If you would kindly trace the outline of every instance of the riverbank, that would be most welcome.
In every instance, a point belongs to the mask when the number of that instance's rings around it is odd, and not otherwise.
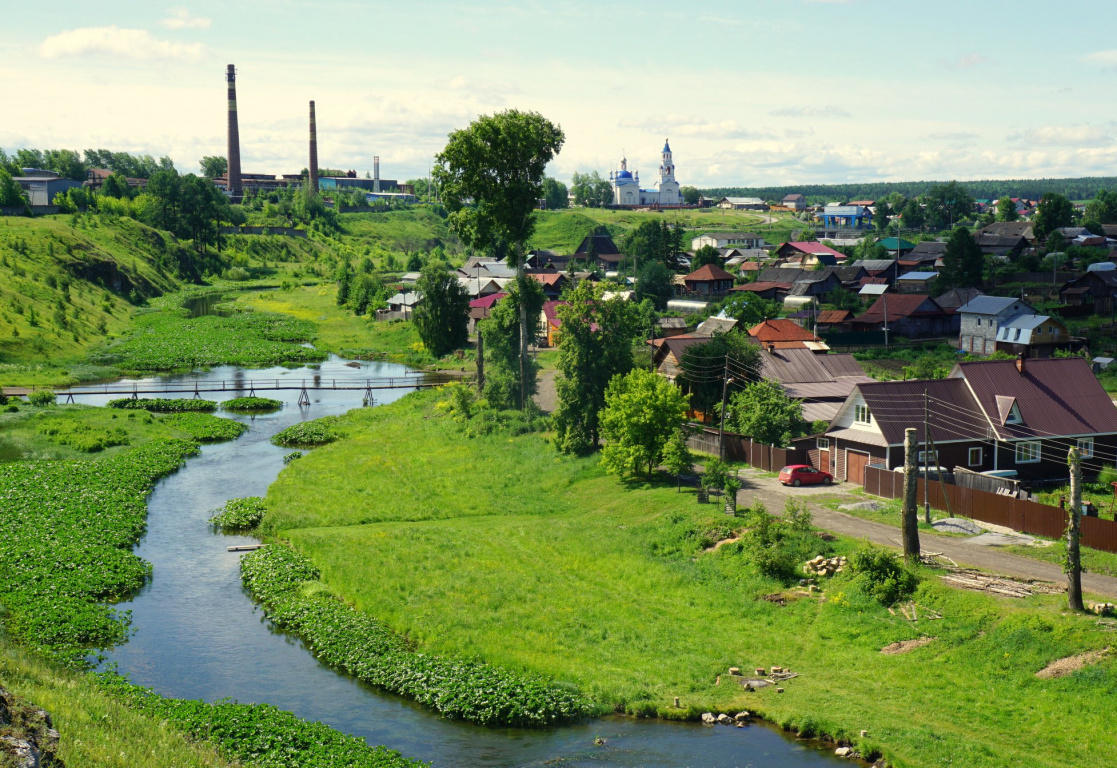
[[[743,524],[675,490],[674,484],[626,484],[604,474],[595,460],[562,457],[539,435],[467,437],[438,407],[439,393],[423,393],[389,406],[342,417],[342,438],[290,466],[268,492],[264,531],[312,559],[329,591],[435,654],[476,657],[503,668],[535,673],[576,686],[603,708],[664,717],[692,717],[700,711],[758,711],[782,725],[851,741],[865,754],[878,750],[898,766],[957,760],[969,766],[999,766],[1027,760],[1038,765],[1090,765],[1117,747],[1105,724],[1115,713],[1108,694],[1114,666],[1110,656],[1065,678],[1045,680],[1034,675],[1051,661],[1107,645],[1094,619],[1064,615],[1054,595],[1013,602],[948,588],[927,568],[914,598],[921,616],[914,622],[865,598],[851,577],[840,575],[824,586],[823,596],[801,593],[761,574],[743,549],[733,544],[705,550]],[[785,666],[800,674],[778,694],[770,688],[748,693],[727,670]],[[881,654],[885,646],[926,637],[935,640],[901,655]],[[833,554],[851,553],[858,544],[838,538]]]

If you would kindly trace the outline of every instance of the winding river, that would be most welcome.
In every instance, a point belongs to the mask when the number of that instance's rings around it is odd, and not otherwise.
[[[843,763],[820,745],[796,741],[763,724],[740,728],[609,717],[566,727],[541,730],[496,729],[445,720],[405,700],[369,688],[318,663],[298,639],[273,628],[241,589],[237,554],[225,551],[228,545],[254,542],[253,538],[215,534],[206,523],[211,512],[230,498],[264,494],[281,471],[286,450],[269,444],[269,437],[292,423],[361,407],[362,392],[311,390],[311,406],[299,408],[297,391],[257,393],[285,400],[285,407],[274,415],[238,416],[250,429],[234,442],[207,446],[176,473],[160,481],[149,499],[148,529],[136,552],[154,565],[154,577],[132,601],[119,607],[131,610],[134,634],[126,644],[107,653],[107,659],[135,682],[172,697],[266,702],[439,766],[503,767],[544,765],[742,768],[812,768]],[[318,368],[250,370],[222,366],[203,373],[135,380],[142,383],[169,382],[184,378],[218,381],[252,378],[302,380],[406,375],[408,368],[390,363],[361,363],[359,371],[334,356]],[[377,406],[402,397],[409,390],[382,390],[376,393]],[[113,396],[81,393],[76,401],[101,405]],[[224,400],[246,392],[207,393],[209,399]],[[597,736],[607,740],[603,747],[593,744]]]

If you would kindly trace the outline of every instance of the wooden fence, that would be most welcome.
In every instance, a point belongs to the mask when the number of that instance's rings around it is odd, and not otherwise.
[[[746,437],[726,432],[725,437],[725,460],[743,462],[756,469],[775,472],[790,464],[809,464],[806,450],[796,448],[783,448],[757,443]],[[699,427],[688,439],[688,444],[692,449],[715,455],[719,455],[719,431],[708,427]]]
[[[950,484],[944,485],[932,479],[928,492],[929,504],[936,509],[947,511],[952,514],[1010,528],[1023,533],[1057,539],[1064,535],[1066,526],[1066,512],[1060,508],[1016,498]],[[891,499],[900,498],[903,492],[903,474],[877,465],[866,466],[863,487],[867,493]],[[1081,545],[1109,552],[1117,552],[1117,522],[1083,516]],[[921,504],[924,497],[924,481],[920,477],[917,481],[917,498]]]

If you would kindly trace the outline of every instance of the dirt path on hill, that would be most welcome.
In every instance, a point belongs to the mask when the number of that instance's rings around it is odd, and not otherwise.
[[[788,498],[796,498],[808,504],[815,526],[847,536],[866,539],[874,543],[898,549],[902,547],[899,527],[866,520],[813,503],[811,497],[832,496],[850,487],[846,483],[828,487],[819,486],[794,489],[783,487],[775,477],[763,477],[759,471],[742,470],[740,477],[742,487],[738,494],[738,505],[746,506],[757,500],[761,500],[772,514],[781,515]],[[937,535],[921,530],[919,534],[923,552],[939,552],[957,562],[994,573],[1028,579],[1050,581],[1062,586],[1066,584],[1066,577],[1060,565],[1031,559],[999,551],[995,548],[972,543],[968,538]],[[1117,578],[1085,572],[1082,576],[1083,591],[1111,598],[1117,597]],[[850,496],[851,501],[865,499]]]
[[[557,395],[555,383],[557,371],[552,369],[540,372],[537,382],[537,392],[533,397],[534,402],[544,412],[549,414],[553,412],[557,404]]]

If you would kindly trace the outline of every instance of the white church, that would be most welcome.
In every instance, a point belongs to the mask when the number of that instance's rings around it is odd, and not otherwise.
[[[660,179],[657,185],[658,189],[640,189],[638,171],[634,174],[627,170],[627,158],[622,158],[620,171],[610,172],[610,179],[613,189],[613,204],[623,206],[677,206],[683,204],[679,183],[675,180],[672,153],[669,142],[665,140],[660,168]]]

